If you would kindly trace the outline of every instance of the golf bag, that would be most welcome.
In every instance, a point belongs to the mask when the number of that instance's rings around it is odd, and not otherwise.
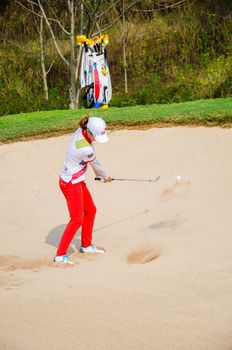
[[[112,96],[112,89],[109,68],[107,57],[107,53],[105,47],[108,42],[108,36],[102,34],[100,38],[88,39],[84,36],[77,36],[77,42],[79,45],[83,45],[83,49],[81,66],[80,79],[80,87],[85,88],[85,92],[84,96],[83,101],[85,108],[101,108],[107,108]]]

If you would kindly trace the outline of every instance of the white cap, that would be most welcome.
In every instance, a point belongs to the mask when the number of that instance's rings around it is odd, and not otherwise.
[[[105,128],[106,128],[106,125],[103,119],[99,117],[90,117],[87,124],[87,127],[93,135],[95,139],[98,143],[104,143],[108,141],[108,136],[107,136]]]

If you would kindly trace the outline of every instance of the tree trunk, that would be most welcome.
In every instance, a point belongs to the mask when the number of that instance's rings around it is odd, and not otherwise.
[[[78,84],[77,86],[76,101],[76,108],[80,107],[79,106],[80,89],[80,73],[81,59],[83,50],[80,46],[78,53],[76,69],[76,80]]]
[[[69,108],[71,109],[75,109],[76,107],[76,85],[77,81],[76,76],[75,57],[75,37],[74,33],[75,29],[74,8],[74,6],[73,1],[70,1],[70,6],[71,22],[71,26],[70,45],[70,68],[69,66],[70,71],[70,75],[71,81],[69,93],[70,93],[70,101]]]
[[[71,82],[69,92],[69,96],[70,100],[69,107],[71,109],[75,109],[76,107],[76,86],[75,73],[75,69],[73,73],[72,64],[70,64],[70,72]]]
[[[81,63],[82,51],[83,51],[81,47],[79,47],[78,55],[77,59],[76,68],[76,80],[78,85],[77,86],[76,103],[76,108],[80,107],[79,106],[80,90],[80,67]],[[82,1],[81,6],[80,23],[80,34],[83,35],[83,28],[84,10],[84,5]]]
[[[122,0],[123,19],[123,58],[124,74],[124,78],[125,94],[129,93],[128,92],[128,86],[127,69],[126,51],[126,38],[127,32],[125,16],[125,0]]]
[[[40,61],[42,73],[43,81],[43,87],[45,99],[47,102],[49,98],[48,92],[47,75],[46,69],[45,66],[45,47],[43,39],[43,17],[41,17],[40,20],[39,34],[40,50]]]

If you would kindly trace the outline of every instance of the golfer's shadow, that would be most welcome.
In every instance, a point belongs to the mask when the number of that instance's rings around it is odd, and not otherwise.
[[[66,225],[63,224],[56,227],[51,230],[45,240],[45,244],[46,243],[53,246],[57,248],[58,246]],[[93,233],[97,232],[110,227],[117,224],[130,220],[140,215],[144,215],[150,211],[147,209],[141,212],[138,212],[132,215],[118,220],[105,225],[100,227],[93,230]],[[70,244],[68,251],[68,254],[71,254],[80,249],[81,243],[81,232],[82,231],[78,230]],[[152,226],[149,228],[156,228],[157,224],[152,227]],[[158,223],[158,227],[160,228],[160,223]]]
[[[65,229],[66,225],[62,224],[54,228],[50,231],[45,239],[45,243],[46,243],[57,248],[58,248],[59,243]],[[81,245],[80,236],[81,236],[81,232],[78,230],[75,235],[72,241],[71,242],[67,253],[70,254],[74,253],[76,249],[78,251]]]

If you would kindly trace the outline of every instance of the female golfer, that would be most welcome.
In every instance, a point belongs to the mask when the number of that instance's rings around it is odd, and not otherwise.
[[[102,165],[96,158],[93,145],[93,141],[104,143],[109,141],[105,130],[106,124],[102,118],[85,116],[80,122],[80,126],[75,133],[69,146],[63,169],[60,175],[59,185],[66,199],[70,216],[70,220],[63,233],[54,261],[61,263],[72,263],[66,254],[69,246],[73,238],[80,226],[82,227],[80,252],[85,253],[104,253],[104,250],[96,247],[92,242],[92,232],[96,211],[96,207],[84,181],[88,163],[90,163],[96,175],[102,177],[105,182],[111,182],[112,180],[108,173]]]

